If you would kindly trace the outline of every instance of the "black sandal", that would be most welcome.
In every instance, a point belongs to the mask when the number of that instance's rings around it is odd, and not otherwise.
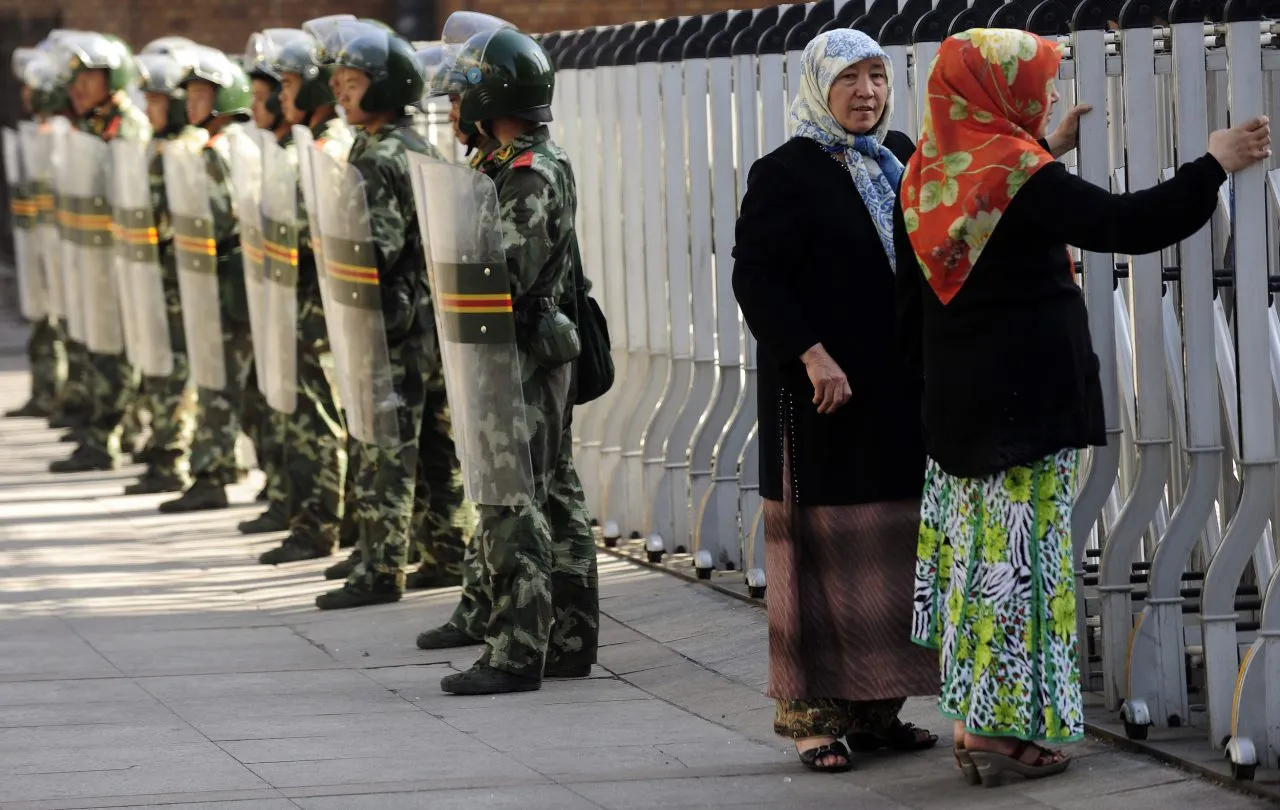
[[[815,772],[836,773],[845,772],[852,769],[851,755],[845,744],[837,740],[835,742],[798,752],[800,761],[807,768]],[[844,762],[839,764],[829,765],[820,764],[819,760],[830,756],[842,758]]]
[[[913,752],[932,748],[938,741],[938,736],[909,723],[903,723],[899,721],[879,733],[868,731],[851,732],[846,738],[852,751],[860,753],[869,753],[884,749],[900,752]]]

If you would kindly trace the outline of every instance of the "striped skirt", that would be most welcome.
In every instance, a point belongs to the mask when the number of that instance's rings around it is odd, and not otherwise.
[[[1077,653],[1076,601],[1070,524],[1080,452],[1069,448],[1028,466],[1015,467],[987,478],[967,479],[948,475],[930,460],[926,474],[916,561],[912,641],[938,651],[942,682],[938,707],[943,715],[963,722],[970,733],[1063,743],[1078,740],[1083,736],[1083,712]]]

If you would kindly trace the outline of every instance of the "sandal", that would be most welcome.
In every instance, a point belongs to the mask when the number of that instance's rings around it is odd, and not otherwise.
[[[837,740],[835,742],[798,752],[800,761],[808,769],[816,772],[835,773],[845,772],[852,769],[851,755],[845,744]],[[842,758],[845,762],[832,765],[819,764],[819,760],[830,756]]]
[[[977,770],[982,784],[989,788],[1001,785],[1005,772],[1012,772],[1020,775],[1027,779],[1038,779],[1062,773],[1068,768],[1071,761],[1070,756],[1058,751],[1047,749],[1027,741],[1021,741],[1010,756],[990,751],[969,750],[969,756]],[[1022,756],[1030,749],[1036,749],[1037,757],[1030,763],[1023,761]]]
[[[965,747],[962,740],[956,740],[954,747],[954,754],[956,762],[961,771],[966,782],[971,786],[976,786],[981,784],[981,778],[975,765],[968,751]]]
[[[934,747],[939,737],[910,723],[897,721],[882,732],[862,731],[853,732],[847,735],[846,739],[852,752],[869,753],[884,749],[900,752],[908,752],[925,750]]]

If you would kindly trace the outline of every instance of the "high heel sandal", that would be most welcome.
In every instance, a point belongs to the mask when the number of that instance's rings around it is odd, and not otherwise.
[[[976,769],[982,784],[989,788],[999,786],[1006,772],[1012,772],[1020,775],[1027,779],[1038,779],[1062,773],[1069,767],[1071,759],[1068,755],[1042,747],[1027,741],[1021,741],[1010,756],[990,751],[970,750],[968,754]],[[1037,757],[1032,763],[1023,762],[1022,756],[1031,748],[1037,749]]]
[[[971,786],[981,785],[982,781],[977,769],[967,749],[965,748],[962,740],[956,740],[954,747],[954,754],[956,762],[961,771],[966,782]]]

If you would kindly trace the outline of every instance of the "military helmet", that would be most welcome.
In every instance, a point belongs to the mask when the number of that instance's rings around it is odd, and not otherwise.
[[[193,62],[179,86],[184,90],[192,80],[202,80],[216,86],[213,114],[214,117],[231,116],[246,120],[251,116],[252,97],[248,78],[243,69],[224,53],[208,46],[198,46],[191,51]]]
[[[302,81],[302,86],[294,100],[294,106],[304,112],[310,112],[322,106],[334,104],[335,100],[329,83],[332,73],[331,66],[319,64],[319,45],[315,38],[305,32],[299,31],[302,37],[284,39],[274,51],[271,67],[280,77],[287,73],[299,76]]]
[[[278,119],[284,113],[280,101],[281,73],[276,67],[276,57],[281,47],[288,42],[311,39],[306,33],[297,29],[275,28],[252,34],[249,39],[243,59],[243,63],[250,79],[258,79],[268,82],[272,89],[265,106],[268,112]]]
[[[190,48],[175,47],[172,52],[162,52],[158,49],[145,50],[135,57],[139,75],[138,87],[144,92],[164,95],[169,98],[167,126],[162,134],[175,132],[188,124],[186,109],[186,94],[180,85],[190,72],[194,57]]]
[[[548,56],[538,43],[528,35],[509,27],[475,34],[466,43],[456,61],[456,68],[466,82],[461,97],[460,115],[464,119],[478,122],[498,117],[509,116],[536,122],[552,121],[551,106],[554,93],[554,68]]]
[[[303,27],[315,36],[319,45],[319,59],[330,67],[360,70],[369,76],[370,84],[361,101],[361,107],[365,112],[398,111],[405,107],[418,104],[422,97],[424,84],[413,57],[413,50],[409,43],[380,24],[360,20],[342,21],[321,27],[306,23]]]
[[[51,115],[66,111],[71,107],[65,76],[56,64],[54,54],[48,51],[37,51],[35,55],[27,57],[23,64],[23,74],[20,78],[23,84],[31,89],[31,106],[36,114]]]
[[[74,32],[60,38],[56,46],[68,56],[64,68],[69,80],[82,71],[89,70],[105,70],[107,74],[107,85],[112,93],[127,90],[136,80],[136,66],[133,60],[133,55],[127,45],[119,37],[93,32]]]

